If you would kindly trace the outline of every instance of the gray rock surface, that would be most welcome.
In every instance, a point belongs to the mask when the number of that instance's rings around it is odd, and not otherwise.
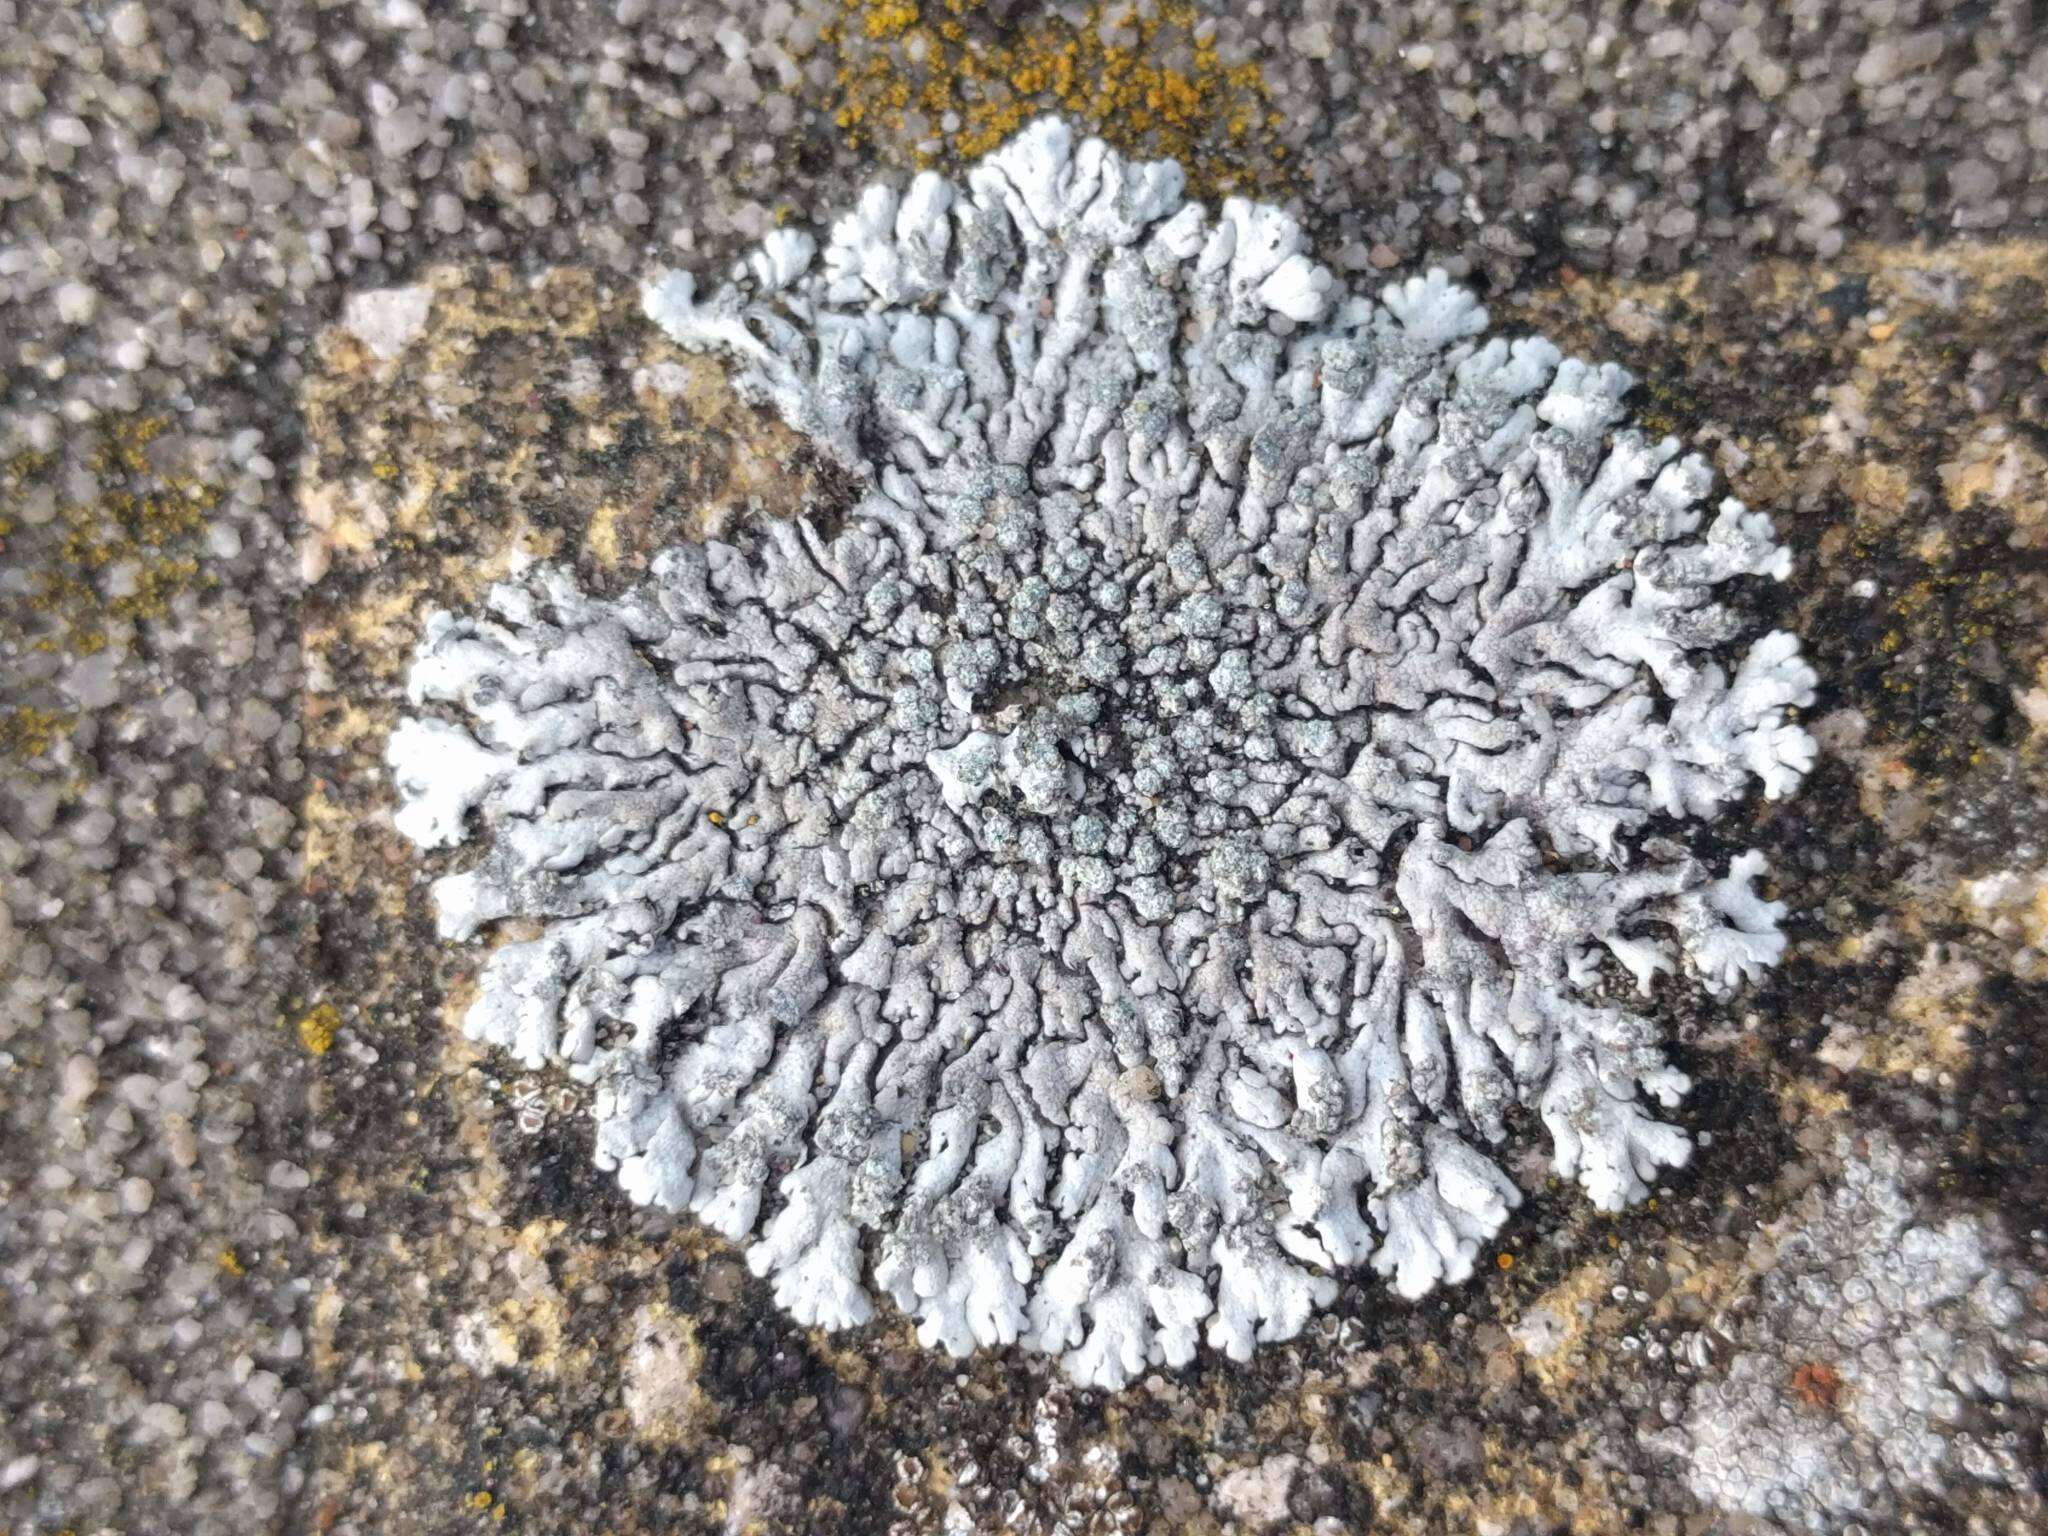
[[[998,111],[960,93],[926,122],[890,89],[935,53],[1021,40],[1049,58],[1077,29],[1036,5],[902,17],[833,5],[44,4],[0,4],[0,1519],[17,1532],[558,1529],[1210,1528],[1269,1517],[1306,1528],[1677,1528],[1753,1498],[1686,1448],[1641,1443],[1712,1399],[1676,1351],[1745,1288],[1749,1237],[1828,1177],[1838,1120],[1888,1127],[1928,1169],[1900,1189],[1930,1220],[1972,1223],[2004,1272],[2042,1270],[2040,809],[2042,306],[2048,46],[2034,5],[1248,5],[1167,25],[1143,45],[1172,76],[1133,78],[1137,28],[1098,16],[1099,128],[1140,154],[1179,133],[1208,167],[1291,207],[1344,274],[1445,267],[1575,350],[1622,358],[1646,381],[1639,411],[1705,443],[1748,500],[1778,508],[1796,561],[1783,622],[1816,647],[1824,759],[1806,799],[1758,827],[1793,912],[1794,951],[1739,1042],[1716,1011],[1674,1005],[1669,1028],[1724,1086],[1696,1106],[1712,1142],[1659,1208],[1609,1225],[1576,1218],[1524,1169],[1531,1237],[1474,1295],[1370,1321],[1360,1296],[1260,1363],[1144,1378],[1109,1411],[1003,1353],[956,1375],[884,1332],[829,1350],[777,1320],[762,1286],[692,1227],[649,1225],[565,1169],[583,1154],[556,1086],[503,1081],[454,1051],[401,862],[341,882],[330,849],[391,807],[333,737],[349,710],[388,704],[392,678],[365,665],[370,620],[340,613],[354,560],[422,586],[447,574],[400,502],[379,532],[315,492],[347,486],[353,507],[417,482],[383,425],[408,401],[475,437],[437,448],[437,466],[553,431],[554,453],[648,466],[640,445],[575,437],[584,384],[640,343],[607,320],[606,353],[518,352],[547,326],[477,282],[394,358],[400,404],[342,366],[324,333],[354,294],[421,283],[436,262],[575,263],[629,293],[652,268],[730,257],[790,215],[826,217],[879,168],[904,173]],[[2040,1513],[2028,1489],[1901,1477],[1867,1526],[2028,1530]],[[353,388],[349,471],[308,480],[309,395]],[[664,446],[690,498],[730,491],[736,426]],[[2011,1369],[2012,1456],[2039,1467],[2039,1412]],[[1839,1411],[1759,1378],[1759,1413]],[[494,509],[553,517],[547,480]],[[1222,104],[1253,101],[1256,132],[1228,133]],[[437,323],[464,340],[422,374]],[[1509,1331],[1541,1312],[1541,1359]],[[309,566],[304,529],[336,531]]]

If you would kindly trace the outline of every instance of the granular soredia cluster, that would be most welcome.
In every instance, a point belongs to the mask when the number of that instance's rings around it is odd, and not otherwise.
[[[797,1320],[833,1328],[865,1322],[883,1291],[950,1352],[1019,1341],[1060,1355],[1077,1381],[1115,1388],[1149,1367],[1290,1337],[1367,1261],[1407,1297],[1465,1277],[1518,1198],[1494,1151],[1521,1109],[1547,1129],[1557,1169],[1608,1210],[1640,1198],[1689,1141],[1657,1115],[1688,1087],[1629,998],[1681,963],[1717,992],[1772,964],[1784,946],[1756,853],[1710,868],[1681,839],[1752,791],[1790,792],[1815,750],[1786,711],[1810,701],[1814,676],[1783,632],[1743,648],[1724,583],[1788,570],[1767,518],[1708,495],[1707,466],[1625,425],[1626,372],[1564,359],[1542,338],[1488,339],[1476,300],[1436,271],[1369,299],[1345,294],[1276,208],[1188,203],[1173,163],[1136,163],[1045,120],[967,174],[872,187],[824,241],[780,230],[707,297],[681,272],[648,285],[646,311],[675,340],[730,357],[737,381],[854,474],[859,499],[841,518],[773,520],[663,552],[637,587],[601,597],[545,565],[493,590],[488,618],[433,615],[409,681],[417,705],[389,744],[403,832],[425,849],[481,838],[482,858],[434,884],[441,933],[462,941],[518,917],[536,934],[490,951],[466,1028],[534,1065],[561,1061],[595,1085],[596,1156],[634,1199],[698,1215],[737,1242]]]

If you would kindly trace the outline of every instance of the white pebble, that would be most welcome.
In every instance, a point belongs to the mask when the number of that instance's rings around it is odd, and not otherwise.
[[[90,285],[76,281],[63,283],[56,291],[55,306],[58,319],[67,325],[82,325],[90,323],[98,309],[98,294]]]
[[[150,21],[147,8],[136,0],[131,0],[115,9],[109,19],[109,32],[117,44],[125,48],[139,48],[150,36]]]

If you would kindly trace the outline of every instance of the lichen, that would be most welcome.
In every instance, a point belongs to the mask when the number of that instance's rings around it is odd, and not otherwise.
[[[1466,1278],[1520,1196],[1491,1151],[1525,1110],[1549,1131],[1555,1167],[1606,1210],[1640,1200],[1690,1144],[1656,1114],[1689,1086],[1628,998],[1681,965],[1718,994],[1774,963],[1785,943],[1754,852],[1711,870],[1682,838],[1752,792],[1790,793],[1814,745],[1789,718],[1815,681],[1788,633],[1738,649],[1745,625],[1716,589],[1789,569],[1766,518],[1709,492],[1705,463],[1626,426],[1624,370],[1564,359],[1541,338],[1484,340],[1486,312],[1438,271],[1388,287],[1379,304],[1343,292],[1279,210],[1234,199],[1209,215],[1170,163],[1135,163],[1044,120],[953,185],[935,174],[869,190],[825,242],[781,229],[708,298],[681,272],[648,285],[646,310],[676,341],[730,357],[740,385],[846,469],[860,493],[845,516],[758,523],[659,554],[644,582],[608,597],[543,564],[492,590],[489,618],[431,615],[389,751],[402,834],[430,850],[485,836],[483,860],[434,883],[440,933],[455,941],[522,919],[485,962],[464,1028],[537,1066],[559,1060],[596,1086],[597,1158],[636,1200],[694,1212],[736,1241],[800,1322],[858,1325],[883,1290],[947,1350],[1022,1341],[1108,1388],[1209,1344],[1235,1357],[1299,1331],[1349,1268],[1369,1263],[1407,1297]]]
[[[1196,192],[1205,195],[1241,188],[1252,178],[1245,167],[1259,167],[1266,183],[1287,156],[1261,73],[1255,62],[1227,63],[1216,46],[1213,24],[1184,0],[1094,5],[1071,15],[1049,10],[1011,23],[985,18],[976,0],[843,0],[845,14],[825,37],[839,51],[832,119],[854,148],[893,154],[907,143],[918,167],[954,166],[986,156],[1045,111],[1059,112],[1133,152],[1160,155],[1192,168]]]
[[[333,1047],[341,1022],[340,1012],[332,1002],[323,1002],[309,1009],[296,1021],[295,1034],[303,1049],[315,1056],[323,1056]]]
[[[47,754],[68,736],[72,723],[71,717],[54,711],[23,705],[0,711],[0,756],[19,763],[29,763]]]
[[[1645,1435],[1650,1446],[1682,1458],[1692,1493],[1713,1508],[1817,1532],[1853,1530],[1897,1517],[1902,1499],[1929,1498],[1956,1517],[1971,1487],[2012,1490],[2039,1513],[2027,1448],[2038,1445],[2048,1338],[2038,1306],[2040,1279],[2015,1261],[2009,1240],[1992,1219],[1958,1211],[1936,1218],[1917,1210],[1911,1185],[1927,1173],[1886,1136],[1859,1148],[1847,1145],[1841,1179],[1811,1191],[1764,1235],[1763,1274],[1753,1294],[1713,1329],[1723,1361],[1693,1387],[1676,1423]],[[1680,1344],[1683,1358],[1710,1358],[1706,1335]]]
[[[170,424],[163,416],[122,416],[100,422],[75,476],[68,474],[64,455],[32,452],[18,455],[0,470],[0,539],[33,522],[48,522],[57,536],[53,547],[36,560],[20,615],[6,621],[13,637],[38,649],[88,656],[108,644],[110,626],[162,618],[177,595],[202,583],[198,541],[222,492],[202,476],[160,465],[150,449]],[[50,505],[39,517],[28,514],[32,497],[46,497]]]

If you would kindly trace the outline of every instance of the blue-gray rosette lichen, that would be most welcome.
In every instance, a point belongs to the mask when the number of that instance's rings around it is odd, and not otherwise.
[[[409,682],[421,712],[391,739],[401,830],[428,849],[479,838],[482,858],[434,885],[442,934],[461,941],[514,917],[535,934],[491,951],[466,1027],[533,1065],[563,1061],[595,1086],[596,1155],[634,1199],[697,1214],[739,1243],[796,1319],[832,1328],[864,1322],[882,1291],[951,1352],[1022,1340],[1107,1388],[1209,1343],[1235,1357],[1298,1332],[1347,1268],[1369,1263],[1407,1297],[1464,1277],[1518,1198],[1494,1151],[1519,1105],[1547,1127],[1556,1167],[1606,1209],[1638,1199],[1689,1142],[1656,1115],[1688,1086],[1627,996],[1681,962],[1717,991],[1774,962],[1784,945],[1755,853],[1710,869],[1682,837],[1752,791],[1791,791],[1814,755],[1787,708],[1809,702],[1814,678],[1786,633],[1741,648],[1722,584],[1788,569],[1767,518],[1708,495],[1705,463],[1626,426],[1624,371],[1565,359],[1543,339],[1484,339],[1485,311],[1439,272],[1353,297],[1306,254],[1301,229],[1271,206],[1188,203],[1176,165],[1136,163],[1046,120],[967,174],[871,187],[824,241],[780,230],[707,297],[679,272],[646,288],[647,314],[677,341],[729,357],[738,382],[853,474],[859,499],[839,522],[759,520],[730,539],[669,548],[623,596],[596,597],[550,566],[496,588],[488,617],[433,616]]]

